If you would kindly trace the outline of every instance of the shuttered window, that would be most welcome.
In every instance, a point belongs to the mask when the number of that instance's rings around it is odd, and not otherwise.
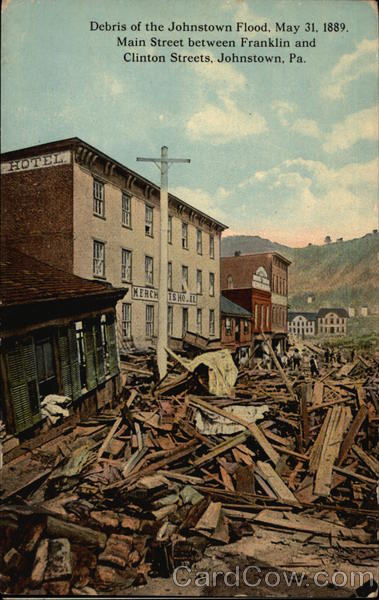
[[[106,314],[106,330],[108,351],[109,363],[109,373],[111,376],[116,375],[119,371],[119,364],[117,348],[116,334],[115,323],[115,319],[113,314]]]
[[[28,429],[41,420],[38,385],[37,370],[33,338],[29,337],[21,342],[14,342],[8,350],[6,354],[6,361],[9,384],[10,395],[13,408],[15,433],[19,433]]]
[[[62,327],[58,329],[58,344],[61,372],[63,395],[71,397],[75,402],[81,395],[81,390],[80,369],[78,349],[77,345],[75,324],[73,323],[66,327]]]
[[[84,346],[86,358],[86,374],[87,390],[90,391],[96,388],[97,384],[96,366],[95,349],[95,344],[93,330],[93,326],[92,321],[86,320],[88,321],[83,321],[83,328]]]

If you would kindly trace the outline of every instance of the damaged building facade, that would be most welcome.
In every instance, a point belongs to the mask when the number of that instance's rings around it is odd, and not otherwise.
[[[72,414],[90,414],[113,400],[119,389],[119,362],[116,339],[115,318],[115,304],[125,295],[126,289],[116,289],[107,283],[89,281],[50,266],[22,253],[2,245],[0,264],[1,281],[0,328],[1,397],[0,407],[2,420],[9,436],[38,431],[55,422],[55,418]],[[56,400],[57,396],[66,398],[69,409],[53,411],[46,399]]]
[[[253,331],[255,342],[259,344],[262,340],[262,333],[270,337],[273,344],[278,351],[283,352],[285,348],[287,333],[288,294],[288,268],[292,262],[277,252],[268,252],[245,255],[237,253],[234,257],[221,257],[221,289],[224,296],[252,313],[253,323]]]
[[[158,328],[158,299],[160,224],[159,187],[77,137],[2,154],[2,236],[15,248],[49,264],[84,278],[112,284],[129,290],[127,298],[117,304],[117,337],[121,352],[128,352],[132,347],[147,348],[155,345]],[[171,340],[179,342],[188,331],[211,341],[220,337],[220,246],[221,235],[226,226],[172,195],[169,195],[168,242],[168,333]]]

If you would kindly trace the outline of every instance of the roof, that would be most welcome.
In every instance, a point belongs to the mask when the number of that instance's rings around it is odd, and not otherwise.
[[[222,314],[242,317],[249,318],[253,315],[250,312],[241,306],[233,302],[221,294],[221,300],[220,305]]]
[[[313,312],[297,311],[289,311],[288,314],[288,320],[291,321],[296,317],[298,316],[302,316],[308,320],[313,321],[317,319],[317,313]]]
[[[137,178],[144,183],[159,192],[160,187],[146,178],[117,161],[78,137],[74,137],[65,139],[53,141],[33,146],[18,149],[1,154],[1,160],[7,160],[15,158],[18,156],[24,156],[26,153],[31,154],[50,150],[53,148],[57,150],[62,149],[75,147],[81,145],[85,147],[98,156],[113,163],[120,169],[130,175]],[[181,199],[169,193],[169,199],[176,201],[203,217],[211,221],[223,230],[228,229],[228,226],[218,221],[209,215],[192,206]]]
[[[126,288],[115,288],[108,283],[99,282],[85,279],[51,266],[11,248],[2,248],[0,260],[0,308],[53,300],[66,300],[80,297],[93,296],[106,296],[117,295],[121,297],[127,292]]]
[[[318,312],[318,317],[323,317],[330,313],[334,313],[340,317],[344,318],[346,317],[347,319],[348,315],[347,311],[343,308],[320,308]]]
[[[283,260],[283,261],[289,265],[293,262],[287,258],[282,254],[275,250],[270,250],[272,251],[255,252],[247,253],[242,253],[238,255],[226,256],[221,257],[222,259],[226,258],[231,259],[229,258],[234,258],[236,259],[246,257],[256,257],[268,255],[274,255],[278,257]]]

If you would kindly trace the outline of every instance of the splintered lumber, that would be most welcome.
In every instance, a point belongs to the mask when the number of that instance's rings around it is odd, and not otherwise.
[[[330,409],[331,412],[321,452],[320,460],[316,474],[314,492],[321,496],[328,496],[330,492],[331,488],[333,466],[337,458],[345,429],[349,417],[348,413],[349,409],[345,407],[336,406]]]
[[[195,527],[196,530],[212,530],[216,529],[218,523],[220,518],[220,514],[222,506],[222,502],[211,502],[204,513],[200,518]]]
[[[361,406],[356,415],[344,440],[338,457],[337,466],[339,466],[343,463],[346,458],[349,451],[354,442],[355,438],[361,427],[367,415],[367,409],[366,405]]]
[[[326,415],[323,422],[315,442],[314,443],[310,453],[309,465],[309,469],[310,473],[314,473],[318,468],[319,463],[322,449],[325,438],[326,433],[329,423],[331,414],[331,410],[329,410]]]
[[[271,510],[265,509],[255,516],[254,520],[255,522],[295,531],[302,531],[317,534],[331,536],[357,539],[363,543],[370,540],[369,535],[359,529],[353,529],[338,525],[327,521],[306,516],[294,515],[290,513],[278,513]]]
[[[302,433],[303,449],[307,447],[309,443],[310,428],[309,421],[309,414],[307,409],[308,401],[312,393],[312,384],[303,384],[301,388],[300,411],[302,423]]]
[[[287,388],[289,393],[294,400],[298,400],[294,392],[293,387],[280,364],[275,353],[273,349],[270,341],[265,335],[262,330],[262,335],[269,349],[270,353],[277,368]]]
[[[256,441],[271,460],[276,465],[279,459],[279,455],[267,439],[259,427],[254,423],[249,423],[236,415],[212,405],[204,401],[191,396],[189,399],[189,403],[193,406],[203,408],[209,412],[218,414],[230,420],[238,423],[247,428],[251,433]]]
[[[323,399],[324,385],[322,381],[316,381],[314,385],[312,400],[312,404],[315,408],[318,405],[322,404]]]
[[[259,470],[258,472],[260,476],[264,479],[276,496],[276,497],[284,502],[287,502],[294,505],[299,506],[300,504],[296,497],[290,490],[273,468],[269,463],[265,463],[261,461],[257,461],[257,466]]]
[[[347,476],[348,477],[367,483],[377,485],[378,482],[377,479],[373,479],[352,471],[348,469],[344,469],[339,467],[334,466],[333,468],[336,472]]]
[[[60,520],[52,516],[47,516],[47,532],[50,537],[65,538],[82,545],[94,548],[104,548],[106,543],[107,538],[105,534],[96,530],[81,526],[73,523]]]
[[[110,441],[120,425],[122,421],[122,417],[118,417],[120,418],[117,418],[105,439],[99,449],[97,456],[97,462],[101,458],[103,454],[106,450]]]
[[[353,452],[358,456],[375,475],[379,476],[379,461],[372,456],[368,455],[364,450],[357,445],[353,445],[352,448]]]
[[[356,389],[358,401],[359,406],[361,407],[366,405],[366,393],[364,389],[361,384],[356,385]]]
[[[222,442],[213,448],[211,451],[197,459],[193,462],[193,466],[198,467],[203,464],[234,447],[243,442],[252,434],[249,430],[248,432],[244,431],[239,434],[231,439]]]

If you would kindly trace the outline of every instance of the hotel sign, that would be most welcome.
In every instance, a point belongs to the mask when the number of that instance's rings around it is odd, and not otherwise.
[[[11,160],[1,163],[1,174],[13,173],[32,170],[36,169],[54,167],[71,163],[71,152],[69,151],[57,152],[36,156]]]
[[[192,305],[197,305],[197,295],[187,292],[180,292],[168,291],[167,299],[169,304]],[[152,288],[139,286],[132,286],[132,299],[137,300],[151,301],[158,302],[159,296],[158,290],[156,288]]]

